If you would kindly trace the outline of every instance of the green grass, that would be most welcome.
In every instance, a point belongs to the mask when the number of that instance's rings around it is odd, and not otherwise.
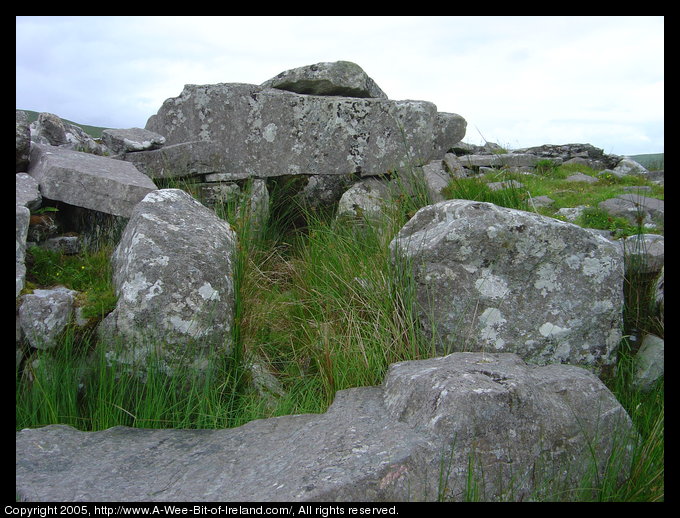
[[[155,357],[149,357],[144,380],[118,364],[110,363],[95,334],[68,328],[58,348],[36,352],[16,378],[16,430],[56,423],[69,424],[82,430],[99,430],[118,425],[152,428],[221,428],[238,426],[254,419],[298,413],[324,413],[338,389],[381,384],[390,363],[434,357],[434,348],[424,337],[415,316],[415,287],[407,265],[392,263],[388,243],[418,207],[428,202],[420,189],[404,191],[379,222],[336,220],[329,214],[316,214],[290,202],[290,193],[296,186],[283,182],[272,189],[271,216],[265,227],[256,233],[248,218],[237,217],[238,205],[232,202],[214,207],[217,214],[229,221],[240,237],[235,272],[236,303],[232,353],[200,375],[187,369],[169,378]],[[581,490],[552,494],[555,500],[652,501],[664,499],[663,379],[650,394],[634,390],[630,382],[634,352],[624,340],[616,375],[605,381],[630,414],[643,439],[636,451],[633,466],[625,485],[613,480],[584,480]],[[607,179],[594,186],[567,184],[563,179],[572,173],[568,168],[547,168],[539,179],[501,172],[478,179],[455,180],[449,188],[450,197],[467,197],[531,211],[530,198],[547,194],[562,203],[591,204],[613,192],[623,192],[617,180]],[[91,314],[100,318],[116,303],[110,281],[110,245],[72,257],[31,248],[28,290],[60,283],[85,293]],[[649,296],[649,283],[638,278],[629,278],[626,299],[627,319],[663,335],[663,330],[649,312],[641,311]],[[247,366],[251,360],[266,366],[279,382],[284,394],[266,399],[254,386],[255,375]],[[520,180],[526,187],[508,192],[488,190],[486,181]],[[480,499],[478,480],[469,479],[467,499]],[[184,188],[198,197],[195,185],[178,180],[166,186]],[[588,225],[613,226],[610,220],[598,221],[591,215]]]
[[[639,234],[639,226],[629,223],[625,219],[612,217],[598,207],[598,203],[622,194],[631,194],[625,187],[638,186],[648,187],[652,190],[641,192],[641,196],[664,199],[664,188],[638,176],[628,176],[621,178],[611,175],[600,176],[597,171],[588,167],[574,164],[537,169],[537,174],[523,174],[501,170],[467,178],[454,178],[443,192],[447,199],[469,199],[487,202],[514,209],[534,211],[543,215],[563,219],[557,212],[561,208],[584,206],[588,208],[580,219],[574,222],[584,227],[615,231],[618,237]],[[488,183],[513,180],[521,183],[522,187],[511,187],[496,191],[487,188]],[[569,182],[565,178],[579,172],[597,179],[597,183]],[[535,207],[532,200],[540,196],[548,196],[555,202],[549,207]],[[663,233],[663,221],[658,229],[644,229],[648,233]]]
[[[25,293],[37,287],[50,287],[61,285],[79,292],[77,306],[82,307],[82,315],[86,318],[100,318],[110,312],[115,306],[117,298],[114,292],[111,276],[110,255],[113,249],[110,244],[95,251],[90,250],[77,255],[65,255],[59,252],[36,247],[28,248],[26,254],[26,262],[28,266]]]

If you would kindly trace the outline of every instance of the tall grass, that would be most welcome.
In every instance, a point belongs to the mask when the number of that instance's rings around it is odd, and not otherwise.
[[[247,196],[214,206],[216,214],[229,221],[239,237],[234,274],[236,296],[231,353],[207,372],[176,371],[169,377],[164,360],[152,354],[147,358],[143,376],[111,358],[94,333],[71,327],[62,336],[63,345],[47,351],[37,351],[17,373],[17,428],[41,426],[52,423],[70,424],[84,430],[96,430],[119,424],[131,426],[180,428],[229,427],[257,418],[290,413],[323,412],[332,401],[336,391],[349,387],[380,384],[389,363],[428,355],[419,340],[419,329],[410,310],[413,303],[403,285],[407,269],[401,268],[399,279],[389,255],[389,241],[417,207],[412,206],[412,197],[403,196],[382,223],[373,221],[356,224],[337,220],[330,214],[318,214],[292,202],[291,186],[282,183],[272,188],[271,215],[264,228],[254,228]],[[70,258],[39,250],[35,250],[35,285],[51,285],[56,277],[73,279],[69,287],[88,291],[94,280],[80,281],[92,262],[105,262],[114,244],[80,258]],[[255,362],[269,370],[282,384],[286,396],[277,398],[274,405],[262,401],[261,393],[253,389],[254,374],[248,367]],[[110,271],[98,267],[95,275],[100,283],[106,278],[108,310],[112,309]],[[182,187],[198,196],[194,185],[179,180],[163,187]],[[163,344],[149,344],[149,349],[161,349]],[[73,274],[60,276],[65,269],[72,270]]]
[[[424,334],[415,312],[415,286],[409,265],[393,261],[388,247],[392,238],[420,206],[430,203],[424,188],[404,174],[402,188],[380,220],[351,221],[312,211],[290,200],[296,186],[282,182],[271,188],[270,215],[264,226],[254,226],[248,212],[247,197],[215,206],[215,212],[230,223],[239,236],[234,275],[236,297],[231,352],[206,371],[180,370],[169,376],[159,358],[148,356],[144,380],[122,365],[111,361],[93,333],[69,327],[59,346],[30,357],[16,376],[16,429],[62,423],[84,430],[98,430],[118,425],[152,428],[221,428],[237,426],[254,419],[295,413],[324,412],[339,389],[380,384],[391,362],[429,358],[437,353]],[[664,413],[663,380],[650,392],[637,391],[631,384],[634,351],[623,341],[617,374],[607,382],[629,413],[642,437],[625,484],[613,479],[584,480],[580,490],[553,494],[556,500],[582,499],[606,501],[662,500],[664,496]],[[469,197],[516,208],[528,207],[526,191],[505,192],[491,191],[478,179],[456,182],[448,193],[453,197]],[[65,267],[63,258],[36,252],[35,286],[53,284],[56,266]],[[254,363],[265,367],[280,384],[281,392],[267,399],[257,387]],[[470,475],[466,497],[471,500],[482,498],[480,482]],[[103,257],[84,258],[72,268],[85,274],[82,266],[98,263]],[[627,298],[630,309],[643,303],[647,293]],[[103,265],[94,277],[111,277]],[[548,173],[556,183],[560,173],[552,170]],[[86,284],[78,288],[98,293]],[[529,185],[530,196],[539,195]]]

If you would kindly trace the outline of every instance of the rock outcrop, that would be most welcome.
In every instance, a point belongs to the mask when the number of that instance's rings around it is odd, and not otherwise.
[[[467,350],[516,353],[529,362],[540,364],[571,363],[600,369],[615,362],[614,352],[621,338],[624,267],[621,252],[615,244],[578,226],[536,214],[468,200],[449,200],[422,208],[401,230],[390,245],[397,260],[407,260],[413,269],[418,288],[419,309],[426,331],[431,330],[438,349],[444,352]]]
[[[472,480],[480,500],[503,500],[560,499],[562,490],[583,487],[588,469],[601,476],[605,469],[624,476],[630,459],[629,449],[636,437],[629,416],[608,389],[591,372],[570,365],[528,366],[514,354],[457,353],[444,357],[392,364],[382,386],[339,391],[326,414],[292,415],[251,422],[238,428],[217,430],[134,429],[121,426],[88,434],[60,424],[16,432],[16,489],[18,498],[33,501],[222,501],[411,501],[462,500],[470,496],[466,489]],[[620,463],[606,465],[611,455]]]

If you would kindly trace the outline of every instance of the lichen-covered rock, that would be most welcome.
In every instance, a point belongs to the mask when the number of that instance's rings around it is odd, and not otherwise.
[[[615,362],[614,353],[621,337],[623,293],[623,258],[617,245],[602,237],[574,225],[536,214],[468,200],[449,200],[423,208],[403,227],[391,244],[393,255],[411,265],[417,284],[419,308],[426,332],[433,334],[440,351],[473,351],[514,352],[533,364],[572,363],[591,367],[598,370]]]
[[[434,158],[439,158],[440,148],[452,145],[442,141],[443,135],[456,142],[464,136],[464,123],[440,119],[435,104],[423,101],[393,101],[382,99],[305,95],[253,85],[229,83],[209,85],[186,85],[180,96],[166,100],[156,115],[149,119],[145,128],[166,136],[167,145],[200,140],[212,140],[218,142],[228,169],[223,172],[261,178],[305,174],[337,174],[360,173],[364,175],[381,175],[391,170],[423,164]],[[441,129],[446,121],[459,129]]]
[[[646,175],[650,172],[646,168],[634,160],[625,156],[613,169],[613,173],[617,176],[638,175]]]
[[[323,62],[293,69],[282,72],[273,78],[262,83],[263,87],[279,89],[297,93],[324,96],[337,96],[367,98],[376,98],[387,99],[387,95],[380,89],[373,79],[368,76],[359,65],[348,61],[339,61],[335,62]]]
[[[159,148],[122,154],[115,157],[132,163],[140,171],[152,179],[182,177],[204,175],[207,181],[230,181],[247,178],[248,174],[242,171],[233,170],[230,159],[223,154],[221,143],[213,141],[191,141],[166,146]]]
[[[57,337],[64,330],[66,326],[73,318],[75,297],[77,292],[61,286],[51,289],[36,289],[32,293],[23,295],[19,312],[19,319],[23,334],[32,347],[40,349],[50,349],[58,344]]]
[[[26,272],[25,259],[26,246],[30,216],[30,212],[28,208],[22,205],[17,204],[16,207],[16,296],[17,298],[24,286]]]
[[[635,368],[633,380],[633,384],[638,388],[645,391],[649,391],[664,374],[664,339],[654,335],[646,334],[643,339],[640,348],[635,357]]]
[[[34,142],[31,147],[31,161],[28,173],[38,181],[42,195],[46,198],[64,202],[68,204],[118,216],[129,217],[134,206],[150,191],[156,190],[156,186],[149,177],[139,172],[131,163],[59,147],[39,144]]]
[[[157,149],[163,146],[165,142],[165,137],[156,133],[140,128],[130,128],[128,129],[106,129],[102,131],[102,140],[107,147],[114,153],[123,153]]]
[[[235,244],[235,234],[228,224],[185,192],[177,189],[164,189],[149,193],[136,207],[112,257],[113,279],[118,301],[116,308],[100,323],[100,336],[112,344],[109,356],[123,363],[136,363],[144,360],[154,349],[171,370],[174,365],[188,365],[203,368],[214,354],[223,355],[230,351],[234,304],[233,267]]]
[[[105,146],[97,142],[80,127],[62,119],[55,114],[47,113],[40,113],[37,120],[30,125],[31,135],[31,140],[45,145],[56,146],[77,151],[81,151],[97,155],[103,155],[108,154],[110,150]]]
[[[31,176],[26,173],[18,173],[15,175],[16,195],[16,204],[24,206],[30,210],[34,210],[40,207],[42,200],[38,182]]]
[[[658,221],[664,219],[664,201],[654,198],[646,197],[639,194],[625,194],[602,201],[598,205],[599,208],[616,217],[622,217],[628,220],[632,225],[655,226]]]
[[[363,219],[364,218],[375,218],[380,216],[385,208],[390,196],[390,191],[387,182],[373,178],[369,178],[360,181],[351,186],[341,197],[338,204],[337,217],[343,217]]]
[[[22,172],[27,170],[29,162],[30,146],[30,129],[27,114],[21,110],[16,110],[16,172]]]

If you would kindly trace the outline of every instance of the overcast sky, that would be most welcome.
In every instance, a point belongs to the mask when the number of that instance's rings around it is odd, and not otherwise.
[[[414,99],[434,102],[439,111],[458,113],[468,121],[466,142],[481,144],[485,139],[512,149],[544,144],[590,143],[616,155],[664,152],[664,17],[600,17],[16,17],[16,108],[53,113],[83,124],[119,128],[142,127],[167,98],[179,96],[185,84],[244,83],[259,84],[285,70],[319,62],[345,60],[358,63],[392,100]]]

